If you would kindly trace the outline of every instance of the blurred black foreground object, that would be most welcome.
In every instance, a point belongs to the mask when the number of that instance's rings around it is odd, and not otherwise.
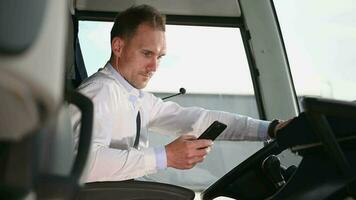
[[[277,132],[277,138],[230,171],[204,191],[202,192],[201,196],[203,200],[213,199],[219,196],[224,196],[234,198],[241,200],[248,199],[292,199],[290,200],[305,199],[356,199],[356,103],[326,99],[306,97],[303,101],[304,112],[294,119],[285,127]],[[293,152],[302,156],[302,160],[298,167],[294,166],[285,167],[281,165],[277,156],[284,150],[289,148]]]

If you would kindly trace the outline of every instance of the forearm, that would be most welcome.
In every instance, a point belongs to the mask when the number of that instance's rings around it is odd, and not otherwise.
[[[209,111],[204,115],[207,115],[202,119],[200,123],[197,124],[202,127],[208,127],[213,121],[217,120],[227,125],[227,127],[223,133],[217,138],[220,140],[248,140],[253,141],[264,140],[268,139],[267,130],[270,123],[269,121],[260,120],[251,118],[247,116],[224,112],[214,111]]]
[[[218,139],[223,140],[264,140],[268,138],[267,133],[268,126],[270,122],[251,118],[246,116],[226,112],[207,110],[195,107],[183,108],[176,104],[167,103],[160,106],[160,112],[156,112],[154,120],[150,123],[152,129],[158,132],[166,132],[178,134],[187,133],[193,134],[197,137],[216,120],[226,124],[227,128]],[[166,115],[170,110],[174,110],[174,115]],[[163,130],[157,129],[156,127],[167,127]]]

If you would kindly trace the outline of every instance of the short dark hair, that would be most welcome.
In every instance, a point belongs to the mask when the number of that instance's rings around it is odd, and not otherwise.
[[[125,39],[130,40],[133,36],[137,30],[138,26],[145,23],[158,30],[165,31],[165,16],[160,13],[157,9],[148,5],[141,5],[137,6],[133,6],[122,12],[117,15],[115,19],[114,24],[111,31],[111,42],[115,36],[121,37]]]

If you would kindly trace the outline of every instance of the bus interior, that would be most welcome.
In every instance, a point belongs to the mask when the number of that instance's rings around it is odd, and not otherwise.
[[[130,200],[147,199],[195,200],[228,199],[356,199],[356,162],[356,93],[352,92],[356,85],[355,75],[356,71],[356,0],[329,1],[315,0],[184,0],[177,1],[161,0],[12,0],[0,1],[0,199],[126,199]],[[155,75],[145,90],[161,98],[172,96],[168,99],[184,106],[194,106],[240,114],[263,120],[293,120],[278,133],[275,139],[262,142],[216,140],[212,150],[203,162],[188,170],[167,169],[134,181],[86,183],[82,181],[91,142],[93,115],[93,105],[90,99],[75,90],[80,83],[105,65],[110,55],[110,31],[116,15],[129,7],[146,3],[156,8],[167,17],[166,34],[168,51]],[[82,112],[79,145],[76,154],[73,146],[72,130],[68,108],[72,103]],[[162,135],[152,132],[150,136],[150,145],[167,144],[177,136]]]

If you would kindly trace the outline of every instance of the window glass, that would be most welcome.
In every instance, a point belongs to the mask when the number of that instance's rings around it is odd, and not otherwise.
[[[310,95],[343,100],[356,100],[356,92],[352,92],[356,86],[356,81],[355,77],[356,71],[356,59],[355,55],[356,49],[356,2],[352,0],[329,1],[317,0],[312,1],[306,0],[274,0],[275,7],[280,24],[293,78],[296,90],[298,96]]]
[[[203,93],[207,94],[211,93],[249,95],[253,94],[253,90],[252,83],[239,29],[235,28],[225,28],[193,26],[184,26],[168,25],[166,33],[168,54],[162,60],[159,69],[153,77],[145,90],[153,92],[177,92],[180,87],[188,88],[190,93]],[[110,39],[109,35],[113,22],[98,22],[84,21],[80,23],[79,35],[80,43],[88,75],[89,76],[96,72],[99,68],[103,67],[110,57]]]
[[[113,24],[112,22],[106,22],[84,21],[79,21],[79,31],[78,35],[82,53],[84,61],[88,76],[89,76],[96,72],[106,64],[110,57],[111,52],[110,35],[111,28]]]
[[[186,88],[187,94],[170,99],[184,106],[198,106],[208,109],[226,111],[258,118],[257,108],[247,60],[239,28],[208,27],[196,26],[166,25],[167,55],[162,58],[159,68],[145,90],[151,92],[160,97],[164,97],[178,92],[181,87]],[[190,170],[180,170],[170,169],[145,177],[145,179],[169,183],[188,187],[197,191],[203,190],[235,166],[251,155],[264,145],[260,142],[248,142],[216,141],[213,149],[202,163]],[[104,22],[81,21],[79,25],[79,37],[85,64],[89,75],[93,74],[107,62],[110,56],[110,32],[112,23]],[[163,136],[151,132],[149,141],[152,146],[167,144],[175,138],[175,136]]]

